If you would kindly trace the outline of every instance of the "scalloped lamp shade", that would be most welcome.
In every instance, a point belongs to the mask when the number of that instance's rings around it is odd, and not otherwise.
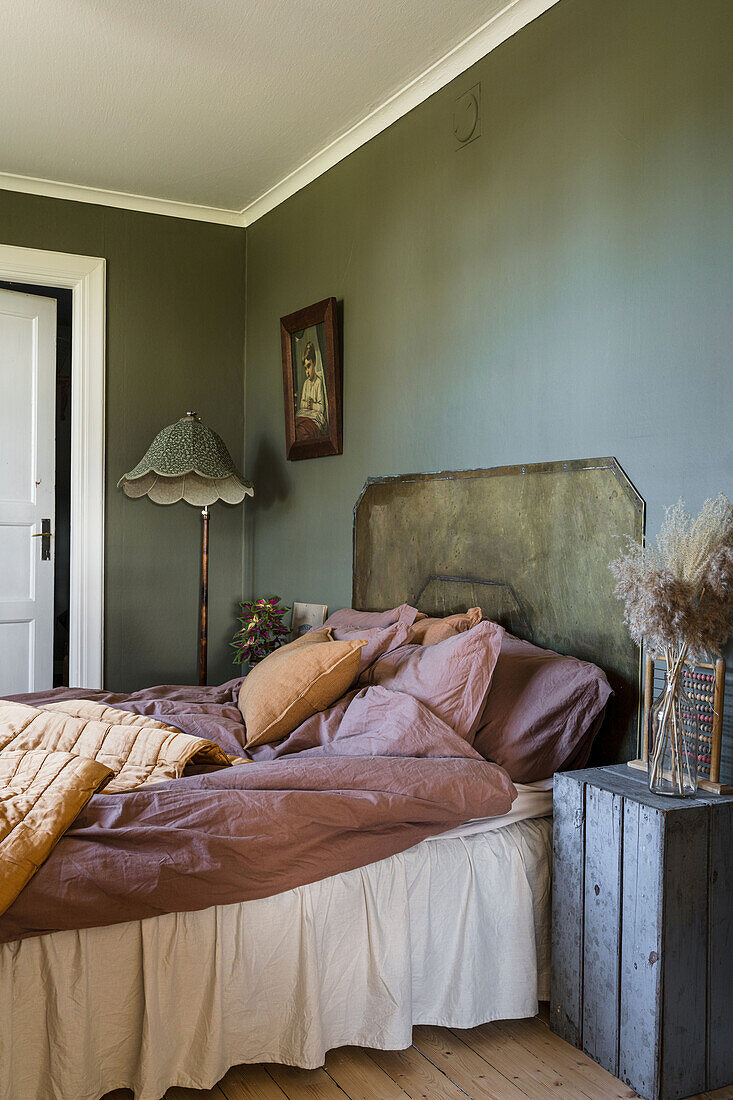
[[[253,496],[253,485],[242,478],[220,436],[205,425],[195,413],[187,413],[185,417],[166,427],[158,433],[140,462],[130,471],[120,478],[118,485],[131,499],[146,495],[156,503],[166,505],[182,500],[202,509],[220,499],[231,505],[241,503],[246,495]]]
[[[200,604],[198,658],[199,684],[205,685],[207,678],[209,505],[219,500],[231,505],[240,504],[245,497],[254,495],[253,485],[242,478],[221,438],[204,424],[195,412],[188,412],[184,417],[160,431],[139,463],[119,480],[118,485],[131,499],[147,496],[156,503],[166,505],[182,500],[202,509],[201,591]]]

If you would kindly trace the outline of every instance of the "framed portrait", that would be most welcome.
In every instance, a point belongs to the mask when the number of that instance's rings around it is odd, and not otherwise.
[[[342,385],[336,298],[332,297],[282,318],[280,323],[281,333],[286,441],[286,456],[288,461],[342,454]]]

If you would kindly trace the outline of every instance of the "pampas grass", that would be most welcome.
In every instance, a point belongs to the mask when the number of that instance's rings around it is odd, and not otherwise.
[[[707,500],[696,519],[687,512],[682,501],[666,510],[665,518],[656,541],[643,546],[630,541],[626,551],[609,566],[616,579],[616,595],[625,602],[625,620],[634,641],[662,654],[671,650],[684,659],[705,659],[721,652],[733,628],[733,506],[723,493]]]
[[[733,629],[733,506],[723,493],[706,501],[696,519],[686,512],[682,500],[667,510],[657,541],[643,546],[630,541],[626,551],[609,566],[616,579],[616,595],[625,602],[625,620],[634,641],[665,657],[667,666],[664,695],[652,709],[650,735],[652,750],[649,769],[650,789],[679,795],[697,789],[697,715],[694,719],[694,733],[690,738],[689,713],[681,703],[681,674],[686,660],[705,660],[721,651]]]

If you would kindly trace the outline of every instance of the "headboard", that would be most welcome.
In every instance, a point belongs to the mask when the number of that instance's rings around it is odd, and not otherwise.
[[[623,607],[613,594],[614,581],[607,565],[622,549],[627,537],[640,541],[644,534],[645,504],[615,458],[605,458],[368,479],[354,508],[353,607],[361,609],[384,609],[407,601],[430,614],[446,615],[478,604],[486,617],[502,623],[509,631],[538,645],[594,662],[605,670],[615,693],[609,703],[606,720],[594,746],[594,764],[618,762],[638,756],[640,705],[641,657],[623,622]]]

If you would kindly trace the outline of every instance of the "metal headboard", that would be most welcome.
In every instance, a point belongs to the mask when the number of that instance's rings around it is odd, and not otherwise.
[[[604,669],[615,692],[609,706],[603,730],[596,741],[595,763],[624,761],[638,755],[641,670],[640,652],[629,637],[608,564],[619,553],[628,537],[640,541],[644,533],[645,504],[616,460],[607,458],[368,479],[354,508],[353,607],[379,610],[407,601],[432,614],[449,614],[473,605],[517,635],[548,648],[594,662]]]

